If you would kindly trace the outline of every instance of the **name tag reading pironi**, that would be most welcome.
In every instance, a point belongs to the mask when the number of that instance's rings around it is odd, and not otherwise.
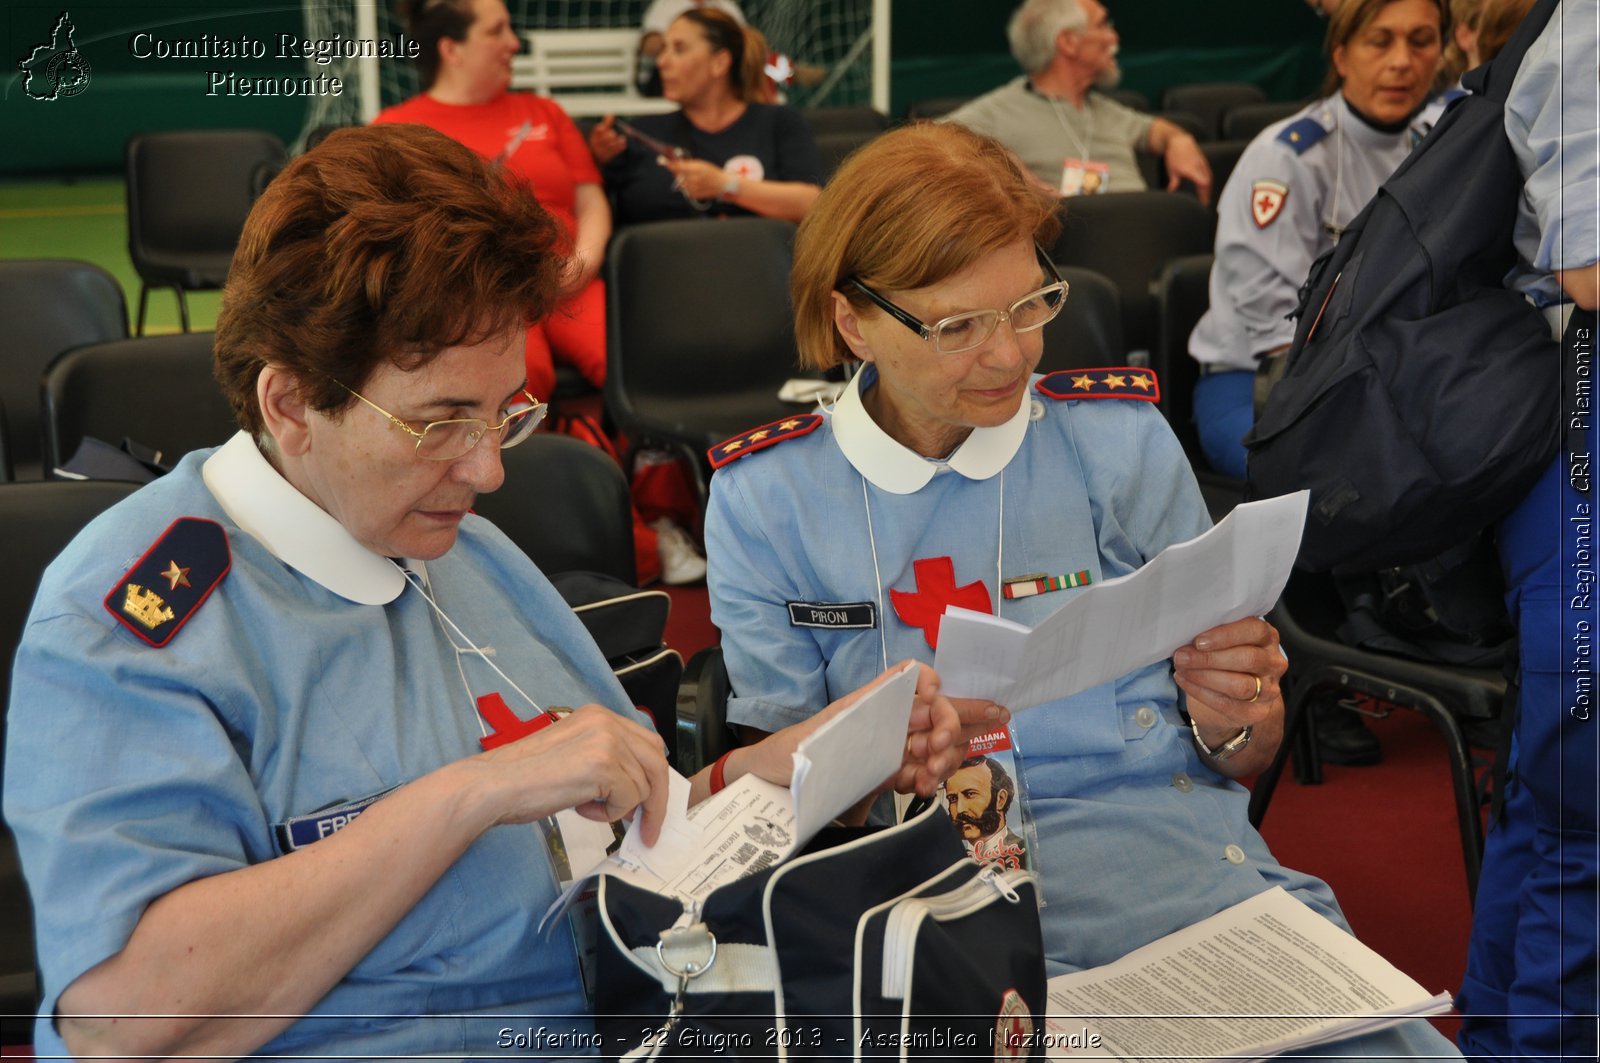
[[[876,627],[875,606],[870,602],[824,603],[800,602],[787,602],[791,626],[840,629],[859,629]]]

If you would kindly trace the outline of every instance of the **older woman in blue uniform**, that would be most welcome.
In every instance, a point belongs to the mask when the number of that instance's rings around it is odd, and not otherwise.
[[[536,931],[558,883],[537,823],[566,809],[603,822],[643,809],[638,828],[652,841],[662,818],[668,772],[659,739],[632,708],[589,636],[540,572],[470,506],[504,479],[498,451],[526,437],[544,408],[525,392],[521,333],[559,293],[559,228],[528,193],[445,136],[416,125],[340,131],[277,177],[252,211],[231,271],[216,339],[218,376],[244,431],[113,508],[77,538],[45,577],[17,659],[7,749],[6,816],[16,832],[37,915],[44,1001],[35,1036],[39,1054],[478,1058],[507,1047],[505,1030],[527,1031],[518,1049],[565,1057],[595,1054],[572,942]],[[956,710],[934,702],[925,676],[916,747],[926,794],[958,763]],[[796,731],[725,763],[725,779],[750,771],[786,783]]]
[[[1597,1050],[1595,1010],[1600,993],[1600,870],[1596,870],[1600,833],[1600,727],[1593,684],[1595,631],[1600,630],[1600,597],[1594,592],[1594,460],[1597,438],[1592,404],[1564,396],[1582,428],[1573,441],[1582,459],[1558,455],[1522,504],[1499,524],[1497,537],[1511,610],[1519,631],[1520,680],[1514,744],[1501,813],[1486,838],[1465,979],[1457,1003],[1464,1017],[1458,1042],[1470,1057],[1487,1059],[1594,1058]],[[1600,301],[1600,137],[1595,129],[1600,97],[1594,70],[1600,39],[1600,5],[1593,0],[1564,0],[1522,61],[1506,106],[1506,130],[1525,180],[1514,236],[1521,264],[1509,282],[1545,311],[1555,335],[1565,335],[1565,356],[1575,366],[1594,365],[1594,313]]]
[[[1189,351],[1203,369],[1193,397],[1196,425],[1206,459],[1215,470],[1243,479],[1246,451],[1240,441],[1253,424],[1253,377],[1261,359],[1286,351],[1295,333],[1292,313],[1312,261],[1333,246],[1341,232],[1409,153],[1422,132],[1416,121],[1432,89],[1440,58],[1443,13],[1437,0],[1347,0],[1331,15],[1328,33],[1330,95],[1258,135],[1245,150],[1219,197],[1215,260],[1210,280],[1210,306],[1190,337]]]
[[[793,283],[799,347],[811,367],[861,364],[833,408],[750,432],[717,447],[706,528],[710,593],[733,690],[727,717],[753,734],[797,723],[832,691],[847,690],[900,657],[932,658],[945,605],[955,603],[1032,625],[1054,611],[1081,585],[1131,573],[1168,546],[1203,532],[1210,523],[1182,450],[1155,407],[1157,383],[1148,370],[1120,368],[1033,376],[1043,346],[1039,332],[1067,295],[1040,251],[1056,229],[1054,197],[1039,192],[998,142],[945,123],[894,130],[862,149],[835,175],[798,233]],[[1075,696],[1009,718],[1021,773],[1006,821],[1032,823],[1046,906],[1041,914],[1051,974],[1099,965],[1278,884],[1328,917],[1344,922],[1326,884],[1280,866],[1247,819],[1247,792],[1232,779],[1267,764],[1281,740],[1283,660],[1274,628],[1256,618],[1198,633],[1172,657]],[[1355,1055],[1454,1054],[1424,1023],[1346,1046]],[[970,735],[1006,726],[1004,706],[959,701]]]

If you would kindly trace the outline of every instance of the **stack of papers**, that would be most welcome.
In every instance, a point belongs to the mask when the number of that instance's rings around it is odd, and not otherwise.
[[[1178,1060],[1257,1059],[1380,1029],[1411,1017],[1442,1013],[1452,1006],[1448,993],[1433,995],[1378,954],[1277,886],[1210,918],[1142,947],[1110,965],[1049,979],[1048,1014],[1042,1035],[1050,1059],[1094,1057],[1126,1060]]]
[[[688,806],[690,782],[675,771],[671,775],[667,814],[655,846],[646,846],[631,828],[616,853],[587,868],[574,867],[577,880],[552,910],[559,910],[588,876],[603,871],[639,887],[698,903],[716,888],[771,866],[802,848],[820,829],[875,790],[901,767],[919,667],[911,662],[803,740],[795,751],[791,787],[785,788],[746,774],[691,810]]]

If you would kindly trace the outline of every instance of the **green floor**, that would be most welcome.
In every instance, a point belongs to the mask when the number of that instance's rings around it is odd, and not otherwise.
[[[124,188],[122,180],[107,178],[70,181],[0,184],[0,258],[72,258],[94,262],[111,272],[122,285],[128,306],[130,330],[136,321],[140,283],[128,253]],[[180,329],[176,295],[169,289],[159,289],[150,293],[146,333],[176,332]],[[220,302],[220,292],[201,292],[188,295],[192,330],[213,329]]]

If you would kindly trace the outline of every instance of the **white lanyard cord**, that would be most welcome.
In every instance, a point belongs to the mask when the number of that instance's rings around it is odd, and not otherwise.
[[[874,569],[874,579],[877,597],[878,625],[880,636],[880,648],[883,671],[888,672],[886,637],[887,618],[884,611],[883,600],[883,586],[876,547],[875,536],[871,512],[867,480],[863,475],[861,481],[863,492],[863,499],[869,535],[869,543]]]
[[[416,574],[390,559],[402,572],[408,582],[419,591],[432,608],[435,614],[447,628],[447,638],[457,653],[457,668],[470,696],[471,690],[460,664],[460,655],[464,652],[475,653],[513,690],[528,702],[537,713],[545,710],[533,699],[491,659],[490,655],[475,644],[442,609],[426,589]],[[467,645],[465,650],[448,637],[451,632]],[[482,733],[487,735],[481,715],[477,711],[474,701],[474,712],[477,716]]]
[[[1343,116],[1341,107],[1335,107],[1336,165],[1333,193],[1328,212],[1328,228],[1336,245],[1343,232],[1344,226],[1337,223],[1335,218],[1339,210],[1339,203],[1342,186],[1342,170],[1345,138],[1343,128]],[[1341,106],[1345,106],[1341,100]]]
[[[886,636],[887,621],[883,605],[883,585],[877,552],[867,479],[862,475],[861,480],[870,547],[874,569],[874,580],[876,588],[881,657],[884,671],[888,671]],[[996,566],[995,603],[994,615],[998,617],[1001,613],[1003,592],[1004,483],[1005,469],[999,472],[999,493]]]
[[[1070,140],[1076,145],[1076,149],[1082,162],[1092,161],[1090,151],[1094,128],[1094,116],[1087,97],[1083,109],[1086,120],[1085,138],[1080,139],[1068,122],[1063,111],[1061,102],[1053,96],[1046,96],[1059,123]]]

